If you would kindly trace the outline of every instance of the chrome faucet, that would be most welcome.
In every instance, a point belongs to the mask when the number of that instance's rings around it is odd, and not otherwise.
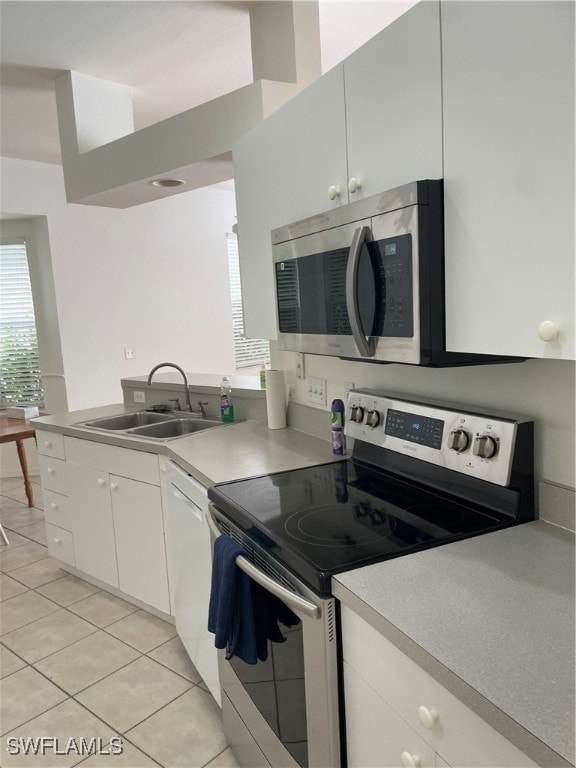
[[[153,375],[158,369],[165,367],[172,367],[181,373],[184,381],[186,404],[187,410],[194,413],[190,399],[190,395],[188,387],[188,382],[186,374],[180,366],[169,362],[157,364],[150,372],[147,381],[147,385],[150,387]],[[198,415],[205,419],[205,413],[202,406]]]

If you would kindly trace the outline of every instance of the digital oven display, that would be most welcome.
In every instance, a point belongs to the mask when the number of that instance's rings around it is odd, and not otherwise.
[[[399,410],[389,409],[387,413],[385,428],[385,434],[437,449],[441,448],[444,425],[444,421]]]

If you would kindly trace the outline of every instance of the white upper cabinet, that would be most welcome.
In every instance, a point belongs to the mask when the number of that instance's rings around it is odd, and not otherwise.
[[[442,41],[446,250],[447,349],[467,352],[574,359],[574,4],[570,2],[463,2],[452,0],[442,3]],[[541,337],[553,336],[554,327],[539,327],[548,320],[559,328],[559,335],[546,342]]]
[[[250,337],[277,338],[275,296],[270,233],[272,229],[417,179],[442,177],[440,49],[439,3],[434,0],[427,0],[410,10],[352,55],[302,92],[234,145],[233,149],[238,221],[239,248],[246,334]]]
[[[349,180],[356,179],[361,185],[357,191],[349,193],[350,202],[420,179],[442,177],[441,57],[440,44],[440,16],[439,1],[428,0],[415,6],[346,59],[344,64],[347,143]]]
[[[277,338],[271,242],[272,229],[347,202],[346,189],[347,185],[344,107],[343,69],[341,64],[306,89],[235,144],[233,150],[238,222],[238,239],[246,335],[255,338]],[[330,200],[328,193],[330,187],[343,190],[343,194]]]

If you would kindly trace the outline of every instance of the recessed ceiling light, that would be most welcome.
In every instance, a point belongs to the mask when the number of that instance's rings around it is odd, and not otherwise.
[[[150,181],[149,183],[154,186],[167,188],[180,186],[185,184],[186,182],[180,179],[164,178],[160,178]]]

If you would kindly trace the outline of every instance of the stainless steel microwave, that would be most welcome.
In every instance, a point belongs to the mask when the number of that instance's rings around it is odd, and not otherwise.
[[[468,365],[516,361],[520,359],[446,351],[445,332],[444,225],[442,180],[422,180],[358,201],[274,230],[272,236],[279,349],[384,363],[402,363],[426,366]]]

